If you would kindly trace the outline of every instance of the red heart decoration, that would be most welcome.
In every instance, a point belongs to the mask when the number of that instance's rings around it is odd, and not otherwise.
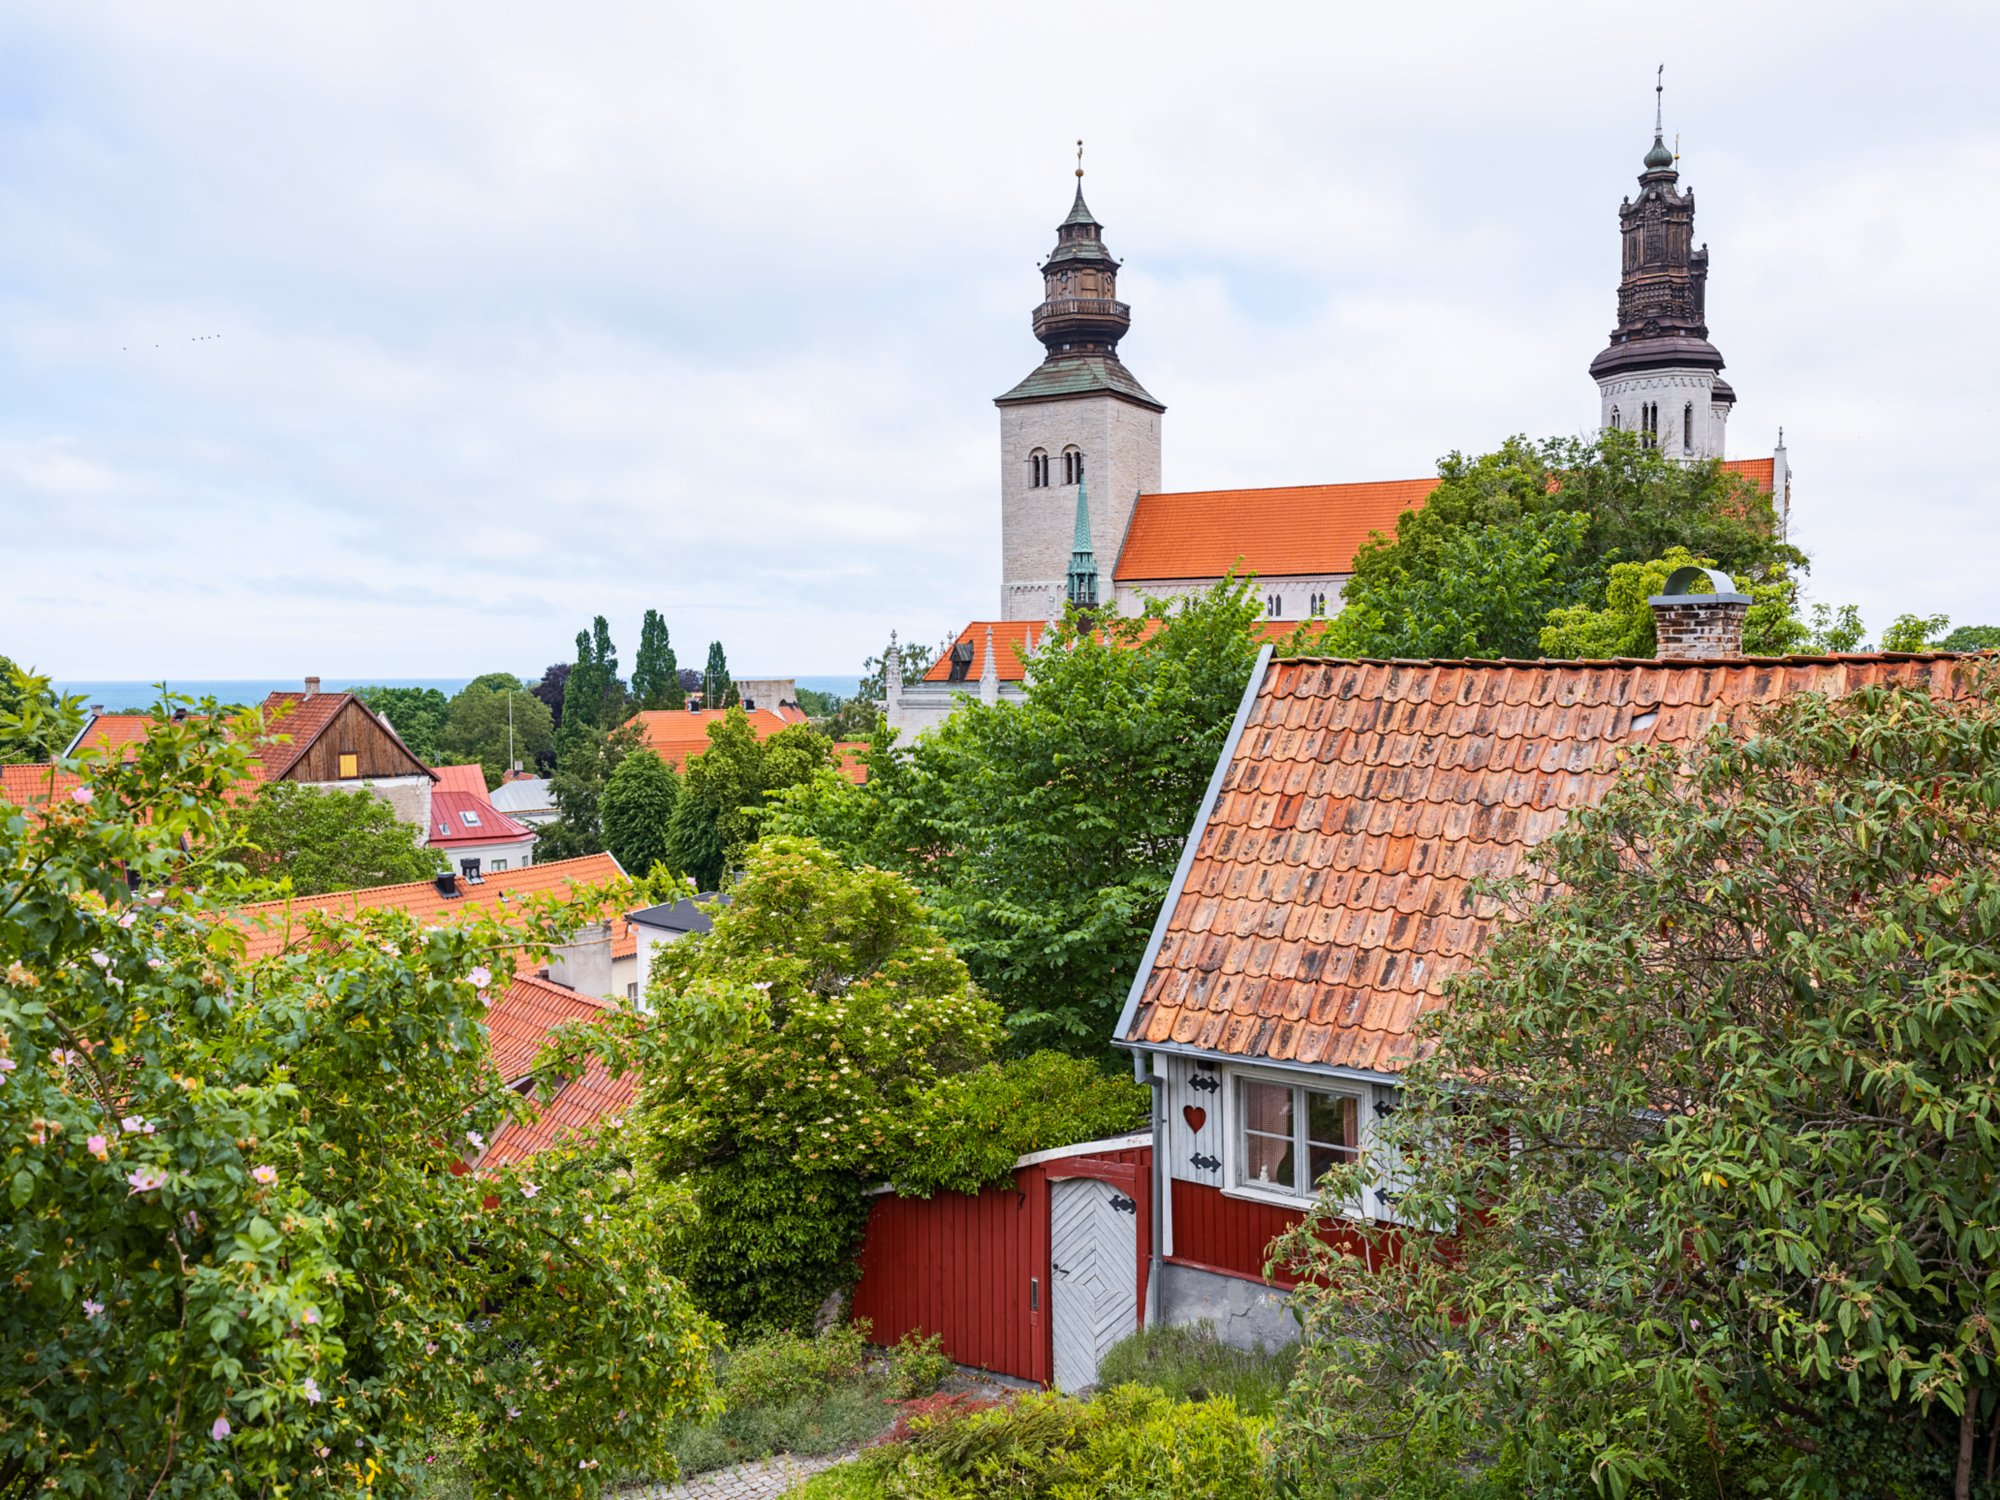
[[[1207,1116],[1205,1108],[1195,1105],[1186,1105],[1183,1109],[1183,1115],[1190,1129],[1195,1132],[1199,1132],[1206,1123]]]

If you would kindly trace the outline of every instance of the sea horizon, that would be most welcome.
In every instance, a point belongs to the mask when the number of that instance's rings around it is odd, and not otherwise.
[[[135,680],[53,678],[51,687],[60,695],[81,697],[86,707],[97,706],[108,712],[146,710],[158,703],[158,682]],[[223,706],[260,703],[270,692],[302,690],[303,679],[248,678],[244,679],[167,678],[167,691],[199,701],[211,697]],[[451,697],[473,680],[471,676],[443,678],[367,677],[322,677],[322,691],[339,692],[366,686],[433,688]],[[824,675],[795,677],[799,688],[849,698],[858,692],[859,676]],[[743,678],[786,675],[743,673]]]

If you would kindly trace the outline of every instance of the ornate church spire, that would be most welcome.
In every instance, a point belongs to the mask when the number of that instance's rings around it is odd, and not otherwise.
[[[1677,155],[1664,141],[1663,66],[1656,84],[1656,122],[1653,143],[1644,156],[1638,194],[1622,201],[1619,211],[1622,257],[1616,324],[1605,348],[1590,364],[1604,398],[1603,426],[1639,432],[1646,445],[1665,447],[1677,457],[1721,457],[1723,425],[1735,394],[1719,376],[1725,361],[1708,338],[1705,302],[1709,257],[1706,245],[1696,247],[1693,236],[1694,194],[1678,187]]]
[[[1072,555],[1067,575],[1067,596],[1070,604],[1083,609],[1095,608],[1098,602],[1098,576],[1091,535],[1086,483],[1079,480]]]

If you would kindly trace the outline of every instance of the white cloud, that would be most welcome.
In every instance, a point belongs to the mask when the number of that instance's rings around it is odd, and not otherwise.
[[[926,637],[992,607],[998,579],[994,396],[1034,364],[1027,314],[1069,190],[1069,143],[1087,137],[1090,197],[1127,269],[1133,369],[1164,402],[1170,485],[1274,483],[1419,474],[1443,451],[1584,428],[1596,406],[1584,369],[1612,318],[1616,209],[1645,147],[1658,29],[1581,3],[1407,8],[1161,6],[1075,16],[970,7],[227,6],[14,8],[0,20],[0,650],[68,676],[440,675],[556,661],[591,613],[604,612],[629,656],[643,608],[663,608],[684,656],[718,636],[745,669],[850,670],[894,627]],[[1819,596],[2000,622],[2000,589],[1981,560],[2000,542],[2000,506],[1980,450],[2000,391],[1984,341],[2000,305],[1983,265],[2000,216],[1974,189],[2000,162],[1980,72],[2000,29],[1984,7],[1761,6],[1676,21],[1667,104],[1714,256],[1713,331],[1740,396],[1732,448],[1761,453],[1786,425]]]

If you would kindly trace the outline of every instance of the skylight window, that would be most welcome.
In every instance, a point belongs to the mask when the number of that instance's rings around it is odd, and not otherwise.
[[[466,827],[476,827],[481,826],[481,820],[479,815],[476,811],[462,810],[459,816]]]

